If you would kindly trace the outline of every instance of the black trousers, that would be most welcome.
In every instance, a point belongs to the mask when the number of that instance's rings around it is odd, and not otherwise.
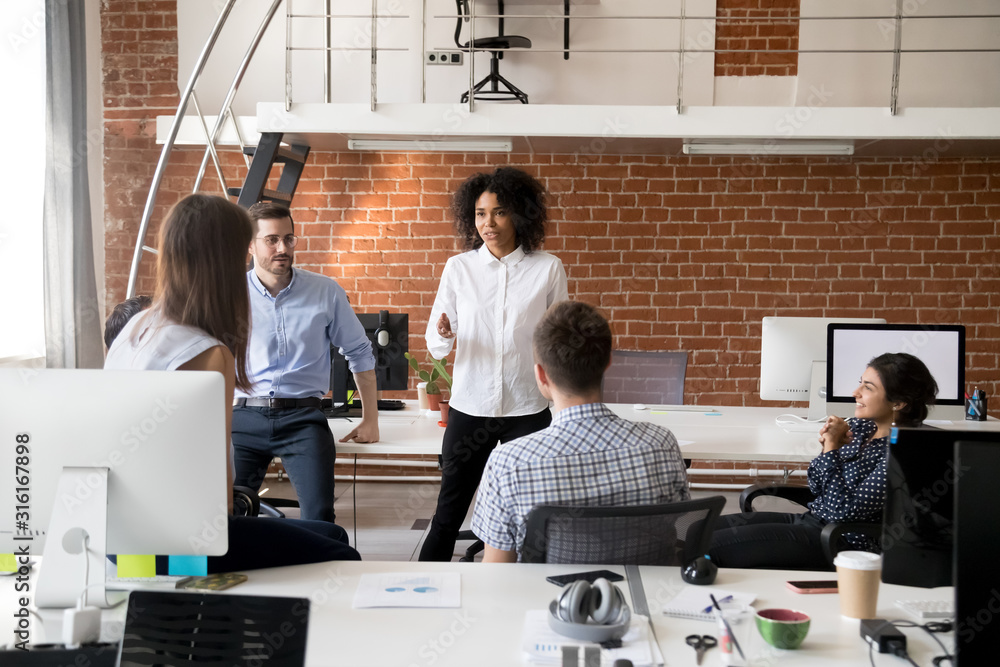
[[[709,554],[718,567],[820,570],[829,570],[830,566],[823,552],[820,539],[824,522],[807,511],[803,514],[768,512],[752,512],[721,515],[713,534]]]
[[[489,456],[497,445],[537,431],[548,426],[552,419],[548,408],[536,414],[510,417],[479,417],[466,414],[452,408],[449,412],[449,419],[443,439],[441,460],[442,480],[436,510],[419,556],[419,561],[451,561],[457,536],[476,492]]]

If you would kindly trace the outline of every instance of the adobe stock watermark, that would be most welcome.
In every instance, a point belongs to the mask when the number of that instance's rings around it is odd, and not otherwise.
[[[23,17],[15,29],[11,30],[7,35],[8,46],[12,52],[17,53],[30,42],[44,37],[46,18],[46,10],[40,9],[30,16]],[[37,3],[40,5],[44,3]]]
[[[453,612],[451,622],[435,636],[424,642],[419,648],[417,652],[420,662],[411,662],[408,667],[417,667],[434,665],[477,623],[477,619],[471,616],[468,610],[464,610]]]
[[[181,406],[175,403],[169,398],[157,398],[147,415],[131,425],[118,439],[122,447],[111,451],[106,459],[92,464],[93,468],[104,468],[112,471],[124,464],[130,454],[134,453],[141,447],[155,434],[162,424],[169,420]],[[71,494],[63,494],[59,499],[64,509],[71,512],[80,507],[102,484],[102,477],[95,472],[78,481]]]

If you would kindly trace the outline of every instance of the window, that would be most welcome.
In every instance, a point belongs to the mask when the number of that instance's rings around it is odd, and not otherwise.
[[[23,0],[6,6],[0,16],[0,71],[4,71],[6,91],[17,91],[4,102],[6,152],[0,163],[0,181],[7,192],[0,215],[0,265],[5,275],[2,323],[0,327],[0,363],[44,356],[42,233],[45,145],[45,86],[44,15],[43,0]]]

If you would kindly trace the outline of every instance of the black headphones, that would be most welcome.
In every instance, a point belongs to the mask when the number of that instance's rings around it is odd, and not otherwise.
[[[584,580],[577,580],[568,585],[555,600],[550,603],[548,620],[550,628],[559,634],[584,641],[602,642],[623,637],[628,629],[631,618],[631,611],[621,591],[605,578],[597,578],[592,585]]]

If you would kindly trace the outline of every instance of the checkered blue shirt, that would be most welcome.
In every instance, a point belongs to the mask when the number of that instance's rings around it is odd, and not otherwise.
[[[526,530],[526,518],[532,507],[542,504],[602,506],[645,505],[690,500],[686,471],[677,441],[669,430],[649,423],[627,421],[617,416],[601,402],[567,408],[557,413],[548,428],[498,446],[490,456],[481,481],[471,527],[474,533],[487,544],[496,549],[520,552]]]

